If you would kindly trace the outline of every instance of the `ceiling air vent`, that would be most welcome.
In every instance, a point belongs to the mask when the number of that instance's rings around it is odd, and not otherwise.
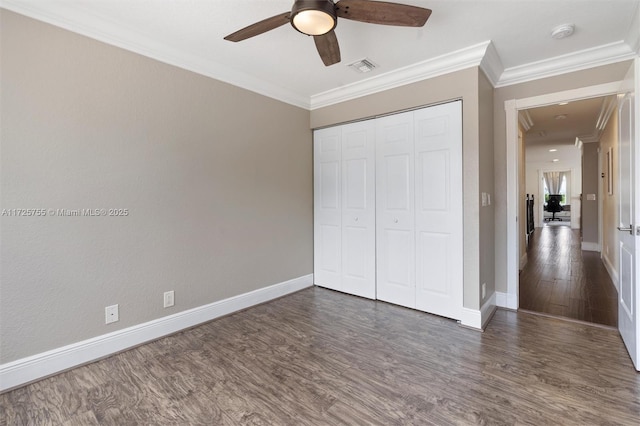
[[[377,67],[377,65],[376,65],[368,59],[364,59],[360,60],[349,65],[347,65],[356,71],[356,72],[361,73],[366,73],[371,71]]]

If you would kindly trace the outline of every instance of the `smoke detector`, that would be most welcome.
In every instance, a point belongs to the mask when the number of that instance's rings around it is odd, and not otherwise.
[[[361,73],[366,73],[371,71],[377,67],[377,65],[373,63],[373,62],[366,58],[361,60],[360,60],[349,65],[347,65],[356,71],[356,72]]]
[[[562,39],[571,36],[573,33],[575,28],[574,24],[562,24],[553,29],[551,33],[552,38],[557,39]]]

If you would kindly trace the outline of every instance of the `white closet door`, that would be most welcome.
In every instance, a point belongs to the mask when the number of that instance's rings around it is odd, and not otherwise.
[[[416,309],[459,320],[462,309],[463,271],[462,255],[463,251],[462,163],[462,115],[461,102],[459,101],[414,111],[415,152],[416,278]]]
[[[342,289],[341,279],[342,269],[342,237],[341,222],[342,218],[341,157],[341,128],[328,128],[315,131],[314,136],[314,281],[316,285],[338,290]]]
[[[381,118],[376,121],[376,199],[377,243],[376,247],[377,261],[377,299],[409,307],[415,308],[415,242],[414,211],[414,146],[413,111]]]
[[[375,258],[375,126],[374,120],[370,120],[342,126],[342,291],[359,296],[375,299],[376,295]]]

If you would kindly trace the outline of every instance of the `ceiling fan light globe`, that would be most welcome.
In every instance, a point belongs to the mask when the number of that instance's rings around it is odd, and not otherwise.
[[[292,22],[293,26],[299,31],[308,35],[322,35],[327,33],[335,27],[335,18],[323,11],[315,10],[303,10],[294,16]]]
[[[335,28],[337,21],[335,6],[332,0],[296,0],[292,8],[290,17],[292,26],[298,31],[306,35],[317,36],[328,33]]]

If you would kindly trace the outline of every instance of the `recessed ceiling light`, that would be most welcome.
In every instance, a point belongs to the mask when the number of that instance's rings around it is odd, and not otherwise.
[[[557,120],[562,120],[567,118],[567,115],[565,114],[559,114],[561,115],[556,115],[554,118]]]
[[[555,152],[558,150],[556,149],[549,149],[549,152]]]
[[[554,39],[562,39],[571,36],[573,33],[575,28],[573,24],[563,24],[558,26],[552,30],[551,35]]]
[[[557,159],[554,159],[551,161],[555,162],[559,162],[561,160]]]

